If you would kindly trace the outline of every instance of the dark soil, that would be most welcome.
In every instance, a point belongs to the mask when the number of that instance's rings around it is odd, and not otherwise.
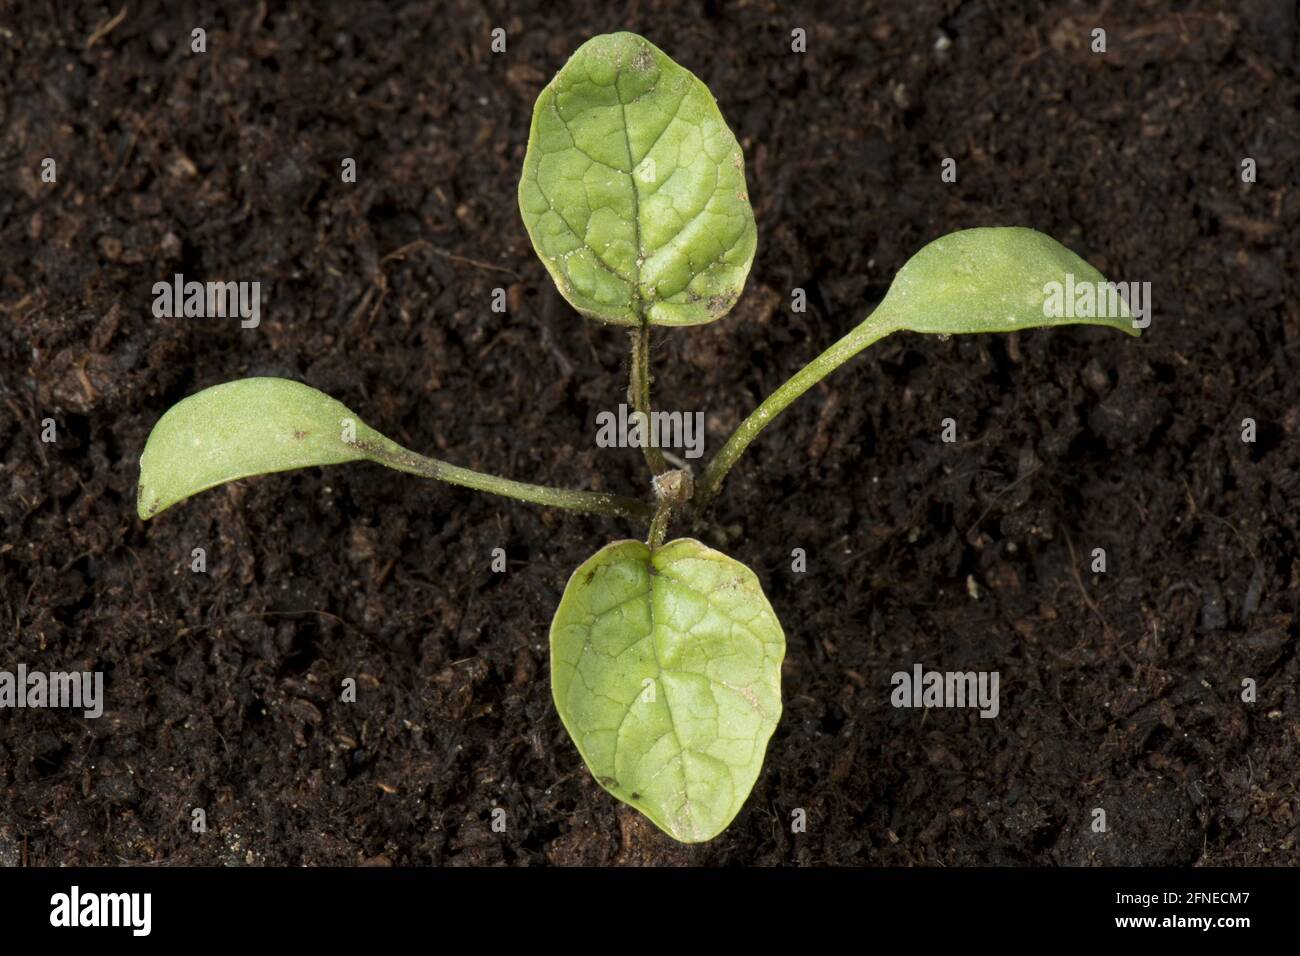
[[[104,669],[108,709],[99,721],[62,711],[0,711],[0,863],[1294,864],[1300,861],[1300,633],[1300,262],[1299,25],[1291,2],[975,3],[825,4],[817,15],[762,1],[665,4],[340,3],[330,8],[206,4],[187,14],[136,5],[104,34],[122,4],[29,3],[0,13],[0,505],[3,668]],[[251,480],[204,494],[146,524],[135,517],[137,459],[152,425],[170,404],[202,387],[252,374],[291,376],[333,394],[401,443],[458,463],[538,482],[648,494],[640,453],[594,447],[595,416],[624,398],[626,335],[581,319],[560,301],[529,244],[514,199],[533,100],[586,37],[618,28],[641,32],[710,85],[743,145],[761,241],[746,293],[725,321],[656,336],[656,395],[666,408],[708,410],[710,450],[767,393],[861,318],[914,250],[945,232],[978,225],[1028,224],[1064,241],[1112,278],[1153,282],[1154,324],[1140,341],[1095,327],[953,338],[891,337],[814,390],[754,444],[700,538],[756,568],[786,628],[785,712],[754,794],[728,832],[707,846],[681,847],[600,790],[551,708],[546,641],[550,615],[572,568],[604,543],[645,529],[513,503],[359,464]],[[890,675],[913,667],[1001,672],[1001,714],[893,709]],[[151,286],[173,275],[264,283],[263,322],[153,318]],[[793,27],[807,29],[808,54],[788,52]],[[193,27],[207,28],[207,54],[189,52]],[[509,315],[490,310],[493,288],[508,289]],[[1092,27],[1107,29],[1108,53],[1089,51]],[[339,182],[345,156],[357,158],[358,183]],[[810,309],[791,313],[792,288],[808,289]],[[57,184],[40,182],[42,158],[57,159]],[[938,441],[945,417],[958,422],[959,443]],[[508,53],[488,50],[496,26],[508,30]],[[958,160],[958,183],[941,182],[941,160]],[[490,572],[495,547],[509,553],[508,574]],[[358,681],[358,703],[338,701],[346,677]],[[1241,183],[1242,158],[1257,161],[1258,183]],[[794,547],[808,552],[808,573],[790,572]],[[207,574],[189,571],[195,547],[208,552]],[[208,832],[190,831],[194,807],[206,809]],[[794,809],[807,810],[807,833],[790,833]],[[57,443],[39,441],[44,418],[56,421]]]

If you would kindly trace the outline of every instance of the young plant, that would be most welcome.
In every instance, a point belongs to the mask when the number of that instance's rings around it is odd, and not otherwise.
[[[598,783],[682,843],[710,840],[730,824],[751,791],[781,712],[780,670],[785,650],[784,633],[752,570],[692,538],[664,542],[671,522],[708,507],[744,449],[786,406],[867,346],[898,330],[937,334],[1001,332],[1087,321],[1139,335],[1125,304],[1102,316],[1061,316],[1044,307],[1054,283],[1105,283],[1098,271],[1049,237],[1025,228],[979,228],[952,233],[930,242],[906,263],[873,313],[771,394],[739,426],[695,482],[686,470],[671,470],[657,448],[645,448],[654,495],[642,499],[517,482],[424,457],[389,440],[336,400],[304,384],[277,378],[253,378],[210,387],[174,405],[155,425],[140,460],[138,512],[143,520],[200,491],[231,480],[297,468],[366,460],[397,470],[543,505],[627,519],[646,529],[646,538],[609,543],[573,572],[553,619],[550,636],[553,699],[563,724]],[[519,190],[519,206],[534,247],[565,298],[584,316],[630,329],[630,397],[638,415],[651,414],[650,334],[652,326],[686,326],[719,320],[734,306],[746,279],[756,247],[756,228],[747,192],[742,151],[704,84],[640,36],[621,33],[592,38],[578,50],[537,99]]]

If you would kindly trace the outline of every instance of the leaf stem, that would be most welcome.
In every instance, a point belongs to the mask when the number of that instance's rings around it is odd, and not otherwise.
[[[647,537],[647,545],[653,551],[659,548],[664,542],[672,516],[672,504],[661,502],[651,522]]]
[[[714,456],[697,483],[696,500],[700,509],[706,508],[715,498],[727,474],[744,451],[765,426],[805,392],[862,350],[901,327],[879,306],[873,314],[828,348],[768,396],[737,428],[720,451]]]
[[[643,448],[646,460],[654,476],[668,471],[669,467],[660,449],[649,444],[651,432],[650,363],[650,323],[643,319],[639,328],[632,333],[631,368],[629,388],[629,399],[635,411],[642,416],[642,434],[647,443]]]
[[[457,466],[412,452],[389,440],[385,443],[359,439],[356,444],[370,459],[393,469],[473,489],[537,504],[590,514],[614,516],[635,520],[648,520],[654,516],[655,508],[647,502],[608,493],[558,488],[521,482]]]
[[[680,509],[684,508],[693,496],[694,486],[693,477],[688,469],[678,469],[669,471],[655,477],[652,482],[657,501],[657,506],[648,532],[647,543],[652,551],[662,545],[675,514]]]

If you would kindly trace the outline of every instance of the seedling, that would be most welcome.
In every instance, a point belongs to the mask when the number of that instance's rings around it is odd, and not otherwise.
[[[1053,285],[1106,283],[1096,269],[1049,237],[1025,228],[978,228],[955,232],[932,241],[906,263],[874,312],[765,399],[738,427],[698,478],[669,467],[660,449],[645,448],[653,492],[642,498],[521,483],[422,456],[389,440],[340,403],[307,385],[278,378],[253,378],[210,387],[176,404],[156,423],[141,457],[138,510],[144,520],[207,488],[248,476],[363,459],[405,472],[543,505],[627,519],[646,529],[645,539],[609,543],[573,572],[554,617],[550,637],[553,698],[561,720],[598,783],[681,842],[707,841],[732,821],[753,787],[781,711],[780,670],[786,647],[783,631],[753,571],[691,537],[665,542],[671,522],[704,514],[747,445],[795,399],[869,345],[899,330],[943,335],[1002,332],[1085,321],[1139,334],[1124,303],[1097,317],[1043,308]],[[638,35],[620,33],[593,38],[578,50],[537,99],[519,190],[519,208],[535,249],[564,297],[584,316],[630,329],[630,399],[639,415],[651,413],[650,334],[654,326],[685,326],[717,321],[731,310],[745,282],[756,249],[756,228],[747,192],[742,151],[705,84]]]

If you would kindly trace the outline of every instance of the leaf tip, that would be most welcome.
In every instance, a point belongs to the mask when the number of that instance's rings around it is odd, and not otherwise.
[[[137,498],[137,516],[145,522],[155,515],[160,509],[160,500],[146,490],[143,484],[139,488]]]

